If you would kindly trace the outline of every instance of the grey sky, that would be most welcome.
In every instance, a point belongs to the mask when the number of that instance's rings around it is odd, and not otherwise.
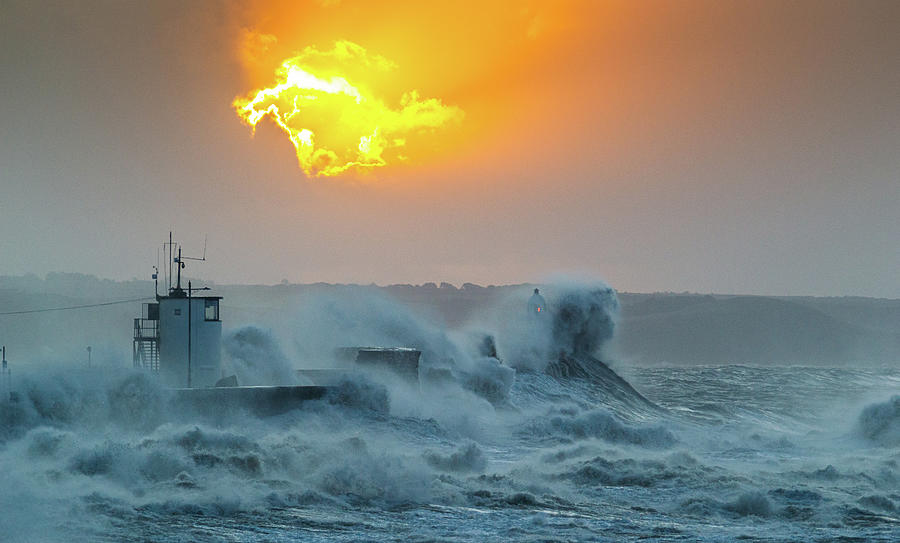
[[[2,1],[0,12],[0,275],[73,271],[113,278],[148,277],[162,239],[172,227],[186,248],[201,252],[204,236],[209,235],[209,263],[195,265],[192,273],[219,282],[441,282],[509,283],[540,280],[562,272],[602,277],[617,289],[784,294],[900,296],[900,2],[686,3],[678,19],[656,21],[650,37],[633,46],[627,65],[615,63],[609,50],[583,50],[581,82],[623,81],[623,96],[611,115],[602,104],[575,117],[559,113],[572,138],[546,150],[537,146],[511,150],[494,165],[463,155],[428,173],[427,190],[413,191],[408,184],[361,184],[303,179],[287,141],[273,130],[261,129],[253,140],[229,107],[233,97],[249,91],[234,50],[235,34],[246,24],[233,4],[108,2],[44,3]],[[753,15],[736,21],[730,8]]]

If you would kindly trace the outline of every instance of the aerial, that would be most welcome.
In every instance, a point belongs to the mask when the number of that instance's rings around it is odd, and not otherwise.
[[[0,22],[0,541],[900,541],[900,3],[886,0],[487,1],[219,0],[138,2],[1,0]]]

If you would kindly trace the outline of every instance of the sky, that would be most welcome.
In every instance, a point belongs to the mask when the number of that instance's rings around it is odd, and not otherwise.
[[[900,3],[890,1],[478,2],[353,1],[265,2],[0,2],[0,275],[75,271],[115,279],[148,278],[169,230],[196,257],[207,239],[207,262],[190,264],[188,274],[221,283],[315,282],[501,284],[544,281],[560,275],[602,278],[617,290],[900,297]]]

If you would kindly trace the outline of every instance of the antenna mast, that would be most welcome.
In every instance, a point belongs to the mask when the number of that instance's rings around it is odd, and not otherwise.
[[[182,246],[171,241],[171,231],[170,233],[170,241],[168,244],[171,252],[173,247],[177,247],[177,257],[174,258],[170,264],[174,263],[177,269],[176,282],[175,288],[169,287],[170,295],[180,296],[184,296],[184,290],[181,286],[181,272],[186,266],[184,260],[205,261],[206,259],[206,254],[207,238],[205,238],[203,256],[199,258],[198,257],[182,256]],[[171,284],[171,274],[170,276],[170,286]]]
[[[179,245],[178,250],[178,257],[174,260],[177,265],[177,285],[176,283],[175,293],[183,293],[181,286],[181,271],[185,266],[182,260],[181,252],[181,248]]]
[[[165,251],[168,247],[168,261],[167,288],[167,292],[172,289],[172,279],[173,275],[172,271],[173,257],[173,249],[175,245],[173,238],[172,231],[170,230],[168,242],[164,242],[163,247]]]

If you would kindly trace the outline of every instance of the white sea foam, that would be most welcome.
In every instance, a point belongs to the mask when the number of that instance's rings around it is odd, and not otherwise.
[[[900,506],[900,458],[897,454],[897,397],[857,410],[855,426],[849,431],[828,418],[822,404],[853,401],[876,393],[880,374],[800,368],[783,369],[723,368],[633,370],[640,380],[627,384],[598,358],[615,327],[613,292],[569,285],[551,302],[566,310],[545,321],[527,321],[539,340],[518,352],[519,325],[473,326],[463,333],[450,332],[387,299],[315,299],[296,322],[297,333],[287,340],[262,327],[237,328],[225,339],[231,365],[248,380],[288,377],[301,358],[329,363],[334,347],[350,344],[412,346],[423,351],[423,367],[436,372],[418,384],[391,377],[361,375],[345,381],[325,397],[279,415],[261,418],[240,410],[195,417],[172,408],[171,393],[145,374],[41,369],[17,377],[17,402],[0,404],[0,468],[7,482],[0,491],[0,517],[5,541],[150,539],[155,540],[254,538],[284,540],[386,538],[469,539],[590,538],[600,533],[620,541],[645,537],[715,540],[769,536],[776,539],[857,537],[889,541],[896,536]],[[538,356],[513,370],[515,352]],[[481,342],[487,335],[496,339],[497,358]]]

